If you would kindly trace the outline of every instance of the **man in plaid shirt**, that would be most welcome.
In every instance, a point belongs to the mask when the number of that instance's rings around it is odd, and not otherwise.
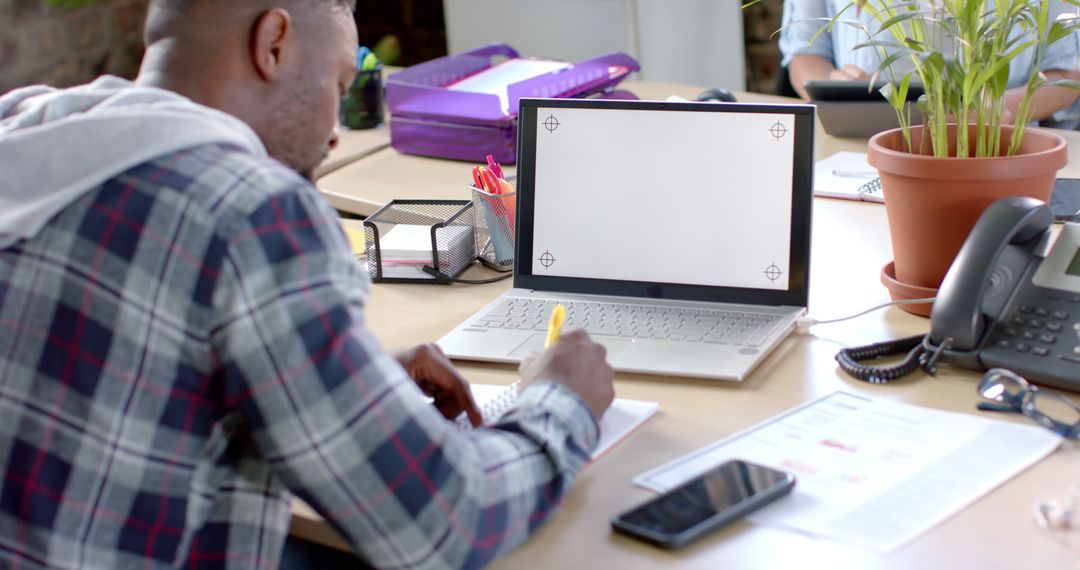
[[[433,344],[388,355],[362,322],[369,287],[326,203],[310,182],[311,173],[335,142],[337,99],[354,77],[356,40],[350,2],[342,0],[153,0],[147,26],[147,53],[137,83],[107,77],[74,89],[25,88],[0,97],[0,461],[0,568],[64,568],[277,567],[290,520],[290,491],[309,503],[333,525],[368,565],[390,568],[480,567],[517,545],[550,516],[598,440],[597,420],[613,399],[612,374],[602,348],[580,331],[569,331],[553,348],[524,362],[520,403],[495,426],[462,434],[449,419],[463,412],[479,420],[465,383]]]

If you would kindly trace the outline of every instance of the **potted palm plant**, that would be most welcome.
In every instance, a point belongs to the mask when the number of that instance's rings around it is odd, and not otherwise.
[[[884,194],[895,260],[882,269],[882,280],[895,297],[933,295],[976,220],[990,203],[1003,196],[1022,195],[1049,201],[1057,171],[1067,163],[1066,140],[1050,131],[1029,128],[1034,94],[1050,84],[1078,88],[1076,81],[1049,81],[1039,68],[1047,46],[1067,38],[1074,40],[1080,20],[1055,14],[1051,0],[851,0],[837,15],[823,22],[818,35],[839,24],[861,29],[866,39],[854,49],[877,50],[882,63],[875,78],[886,82],[882,94],[896,111],[900,127],[871,137],[868,147],[868,162],[878,170]],[[1023,53],[1035,55],[1014,116],[1006,113],[1005,95],[1010,63]],[[912,124],[906,93],[914,79],[922,84],[924,92],[917,104],[923,116],[922,124]],[[892,66],[901,61],[910,61],[911,71],[899,72]],[[908,306],[914,313],[929,314],[930,306]],[[1058,0],[1057,13],[1063,3],[1080,8],[1080,0]],[[860,10],[868,14],[872,27],[856,16]]]

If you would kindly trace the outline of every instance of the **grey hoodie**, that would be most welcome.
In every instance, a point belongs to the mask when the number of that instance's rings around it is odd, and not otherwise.
[[[114,77],[104,76],[89,84],[65,90],[36,86],[15,90],[0,97],[0,248],[6,248],[21,240],[35,236],[53,216],[86,192],[130,168],[181,150],[216,143],[238,146],[257,156],[266,156],[265,148],[250,126],[231,115],[196,104],[178,94],[157,88],[139,87],[128,81]]]

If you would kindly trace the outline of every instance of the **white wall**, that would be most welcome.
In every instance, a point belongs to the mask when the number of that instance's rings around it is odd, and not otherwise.
[[[741,90],[745,90],[745,62],[740,4],[737,0],[444,0],[449,53],[454,53],[495,42],[507,43],[526,56],[575,61],[611,51],[623,51],[635,57],[642,65],[641,79]]]

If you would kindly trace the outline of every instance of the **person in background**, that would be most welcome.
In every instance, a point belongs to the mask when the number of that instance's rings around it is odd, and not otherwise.
[[[787,68],[792,86],[802,99],[810,99],[804,87],[807,80],[869,80],[882,63],[881,51],[873,48],[853,49],[869,39],[864,31],[854,26],[838,23],[811,42],[818,30],[850,4],[852,0],[785,0],[783,8],[782,27],[779,43],[782,56],[781,65]],[[1080,116],[1080,92],[1066,87],[1048,86],[1037,91],[1032,101],[1033,118],[1037,120],[1051,119],[1064,125],[1075,123]],[[1080,50],[1080,37],[1074,34],[1049,45],[1040,68],[1049,80],[1066,79],[1080,79],[1077,69]],[[1035,63],[1035,51],[1033,46],[1011,60],[1005,97],[1007,110],[1013,115],[1022,100],[1029,74]],[[878,24],[868,12],[856,13],[854,8],[849,8],[840,19],[857,20],[873,32]],[[893,72],[900,76],[914,69],[905,57],[893,64]],[[1071,13],[1076,11],[1062,2],[1052,2],[1055,13]]]
[[[598,420],[613,400],[613,372],[602,348],[577,329],[522,364],[519,403],[494,426],[462,433],[451,419],[465,412],[475,425],[480,419],[465,382],[434,344],[388,354],[363,322],[369,290],[366,272],[353,258],[333,211],[310,181],[314,170],[336,143],[337,102],[354,77],[357,39],[350,0],[151,0],[145,34],[147,52],[135,83],[111,77],[66,90],[30,86],[0,96],[0,348],[0,568],[278,568],[289,525],[292,493],[316,508],[369,566],[401,568],[480,567],[521,543],[554,512],[598,440]]]

